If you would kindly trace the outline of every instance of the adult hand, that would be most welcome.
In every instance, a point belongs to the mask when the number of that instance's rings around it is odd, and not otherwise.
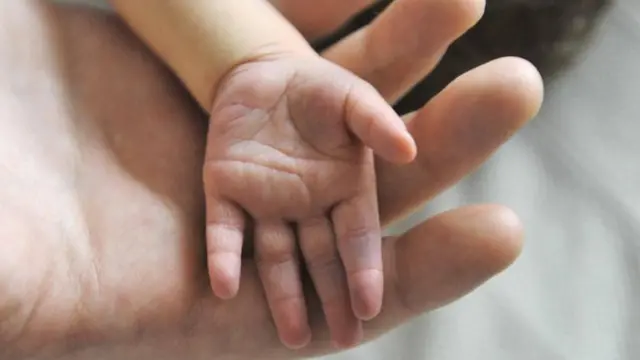
[[[3,79],[0,92],[0,358],[111,359],[279,359],[334,351],[318,303],[309,304],[314,337],[311,345],[298,354],[284,349],[277,338],[255,269],[247,262],[243,267],[240,294],[232,301],[218,301],[208,292],[204,254],[202,185],[200,172],[205,134],[204,118],[170,74],[113,17],[93,11],[56,7],[38,1],[0,2],[0,69]],[[380,205],[384,223],[389,223],[468,173],[537,112],[541,99],[541,83],[537,72],[523,60],[501,59],[464,75],[407,120],[419,146],[418,161],[402,168],[378,162]],[[388,238],[385,243],[385,297],[382,315],[365,325],[364,334],[368,341],[418,315],[461,297],[510,264],[519,252],[521,232],[517,217],[508,210],[497,206],[477,206],[450,211],[426,221],[399,238]],[[481,12],[470,0],[405,0],[388,9],[378,21],[329,50],[326,55],[376,85],[391,102],[432,67],[448,42],[471,25]]]

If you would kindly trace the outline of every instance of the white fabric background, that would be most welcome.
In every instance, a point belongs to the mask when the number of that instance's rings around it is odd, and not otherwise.
[[[547,90],[547,101],[538,119],[511,141],[483,168],[458,186],[437,199],[425,211],[399,227],[406,226],[434,212],[473,202],[496,202],[511,206],[522,217],[527,230],[527,245],[521,259],[509,270],[476,292],[453,305],[423,317],[372,344],[341,355],[325,358],[333,360],[427,359],[432,360],[527,360],[532,359],[631,360],[640,359],[640,0],[619,0],[587,54],[573,70]],[[93,0],[68,0],[72,2],[101,2]]]

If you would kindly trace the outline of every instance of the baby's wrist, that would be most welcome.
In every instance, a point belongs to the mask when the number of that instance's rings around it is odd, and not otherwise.
[[[238,61],[228,68],[228,70],[219,77],[213,89],[209,108],[207,110],[212,110],[219,96],[225,92],[225,91],[238,75],[259,67],[273,68],[290,68],[297,62],[308,62],[317,60],[320,56],[309,46],[306,48],[302,47],[296,48],[284,48],[278,45],[273,44],[264,46]],[[257,76],[256,83],[259,83],[262,75],[260,70],[256,70]]]

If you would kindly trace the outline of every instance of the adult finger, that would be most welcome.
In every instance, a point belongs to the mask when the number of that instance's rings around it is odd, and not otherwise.
[[[467,294],[513,263],[521,251],[523,231],[519,219],[511,210],[495,205],[467,207],[448,212],[433,218],[416,227],[400,238],[386,245],[385,277],[387,284],[383,309],[379,317],[367,325],[366,336],[369,340],[379,332],[397,326],[415,316],[445,305]]]
[[[503,207],[492,205],[482,205],[453,210],[430,219],[398,238],[387,239],[384,243],[385,294],[382,312],[373,320],[364,324],[365,340],[369,341],[391,330],[416,316],[443,306],[467,294],[510,265],[519,254],[522,246],[522,228],[518,218],[513,212]],[[303,352],[312,354],[325,353],[333,350],[326,344],[327,335],[326,330],[319,319],[313,318],[312,323],[314,327],[314,340]]]
[[[484,9],[484,0],[396,0],[377,18],[369,25],[361,29],[323,52],[324,57],[348,69],[369,82],[391,103],[395,102],[433,69],[450,44],[476,23],[482,16]]]
[[[538,112],[542,102],[543,86],[539,73],[532,65],[522,59],[512,58],[503,58],[484,65],[463,75],[451,84],[422,109],[411,115],[408,127],[416,142],[418,149],[416,160],[408,165],[397,166],[377,158],[376,166],[381,219],[386,224],[420,205],[459,180],[488,158],[494,151]]]
[[[342,25],[352,16],[375,2],[377,0],[269,0],[307,39],[312,40],[328,34],[336,30]]]

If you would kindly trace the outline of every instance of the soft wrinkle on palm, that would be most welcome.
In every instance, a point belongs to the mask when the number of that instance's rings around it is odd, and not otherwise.
[[[372,165],[371,156],[355,138],[350,138],[343,120],[328,119],[325,126],[341,126],[329,132],[344,132],[343,138],[352,140],[349,144],[328,145],[320,143],[298,126],[306,120],[293,118],[289,110],[291,98],[285,93],[281,94],[279,89],[291,90],[289,82],[299,79],[300,75],[285,77],[277,86],[260,78],[269,67],[258,72],[243,68],[239,74],[243,77],[258,77],[254,82],[247,82],[245,78],[235,82],[232,77],[225,82],[226,86],[220,97],[231,105],[219,102],[214,106],[205,167],[205,177],[211,173],[211,187],[232,200],[237,197],[251,199],[238,202],[253,218],[270,218],[297,221],[314,216],[325,215],[337,203],[358,194],[361,168]],[[328,112],[336,114],[344,114],[345,99],[341,103],[327,104]],[[263,187],[251,187],[248,183],[260,182]],[[276,191],[275,187],[287,189],[286,193]],[[275,93],[272,96],[259,95],[263,93]],[[244,90],[244,86],[251,86],[252,90]],[[250,107],[258,103],[262,107]],[[244,96],[255,96],[248,100]]]

